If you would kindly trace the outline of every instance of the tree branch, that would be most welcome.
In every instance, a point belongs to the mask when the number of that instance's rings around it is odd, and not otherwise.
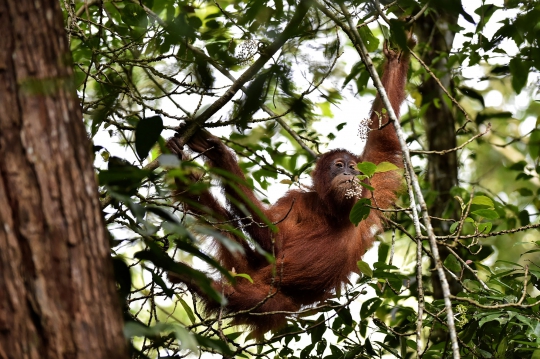
[[[439,151],[415,150],[410,150],[410,153],[419,154],[433,154],[444,155],[451,152],[457,151],[463,148],[476,139],[484,135],[488,132],[489,132],[491,128],[490,122],[484,132],[475,135],[461,145],[457,147],[449,149]]]
[[[450,99],[458,108],[464,115],[466,119],[466,122],[462,125],[460,129],[463,129],[468,123],[472,123],[473,122],[466,111],[459,103],[448,91],[437,77],[431,70],[428,65],[424,63],[421,59],[415,52],[410,49],[409,50],[411,54],[425,69],[433,78],[444,92]],[[459,132],[459,130],[455,132]]]

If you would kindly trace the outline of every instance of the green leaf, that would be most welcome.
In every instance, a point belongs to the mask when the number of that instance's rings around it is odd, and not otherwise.
[[[161,332],[155,327],[149,327],[145,325],[138,322],[132,321],[127,321],[124,325],[123,333],[124,331],[124,337],[129,338],[137,337],[154,336],[158,335]]]
[[[362,61],[359,61],[353,65],[347,76],[346,76],[342,86],[342,89],[353,79],[364,69],[364,66]]]
[[[247,279],[249,282],[253,284],[254,283],[253,280],[250,275],[243,273],[232,273],[232,276],[235,277],[239,277]]]
[[[533,194],[532,190],[531,190],[527,188],[520,188],[516,190],[521,196],[532,196]]]
[[[233,277],[229,271],[222,267],[220,263],[213,258],[208,255],[204,253],[198,248],[192,244],[182,240],[175,240],[175,244],[177,248],[198,258],[204,261],[209,264],[223,274],[227,279],[233,279]]]
[[[391,37],[392,41],[396,44],[402,49],[406,49],[407,47],[407,33],[406,35],[404,25],[406,24],[402,21],[397,19],[391,19],[390,22]]]
[[[523,160],[522,160],[515,163],[514,163],[508,167],[508,169],[516,171],[520,171],[520,172],[524,170],[527,165],[527,162]]]
[[[316,346],[316,350],[318,357],[322,357],[322,355],[324,352],[327,346],[327,342],[326,339],[322,338],[323,339],[319,340]],[[327,328],[323,325],[320,325],[325,329]]]
[[[371,208],[369,207],[371,204],[371,200],[366,198],[362,198],[354,205],[350,213],[349,218],[351,222],[357,226],[360,222],[368,217],[370,213]]]
[[[311,330],[310,331],[312,344],[314,344],[318,342],[322,339],[323,335],[327,328],[325,324],[325,323],[318,325]],[[321,314],[316,321],[316,323],[320,323],[325,321],[325,318],[323,314]]]
[[[482,107],[485,107],[485,104],[483,96],[480,93],[473,89],[465,87],[461,87],[459,88],[458,88],[464,95],[468,97],[479,101],[482,105]]]
[[[518,215],[518,217],[520,220],[522,226],[525,226],[530,224],[530,216],[529,212],[525,209],[521,211],[520,211]]]
[[[361,172],[369,177],[373,176],[378,166],[373,163],[369,162],[362,162],[357,164],[357,167]]]
[[[146,28],[148,24],[148,21],[146,13],[142,7],[136,4],[132,3],[127,3],[121,11],[120,9],[122,21],[127,25],[139,27]]]
[[[163,279],[155,273],[152,269],[147,267],[143,265],[142,267],[151,273],[152,279],[163,291],[163,293],[169,297],[170,299],[174,295],[174,291],[166,285]]]
[[[360,315],[361,319],[365,319],[372,315],[380,306],[382,302],[383,301],[379,298],[375,297],[376,298],[371,298],[365,301],[362,304],[360,311]]]
[[[485,323],[493,321],[499,321],[501,318],[501,313],[496,313],[494,314],[490,314],[482,318],[479,322],[479,326],[482,327]]]
[[[461,265],[454,255],[453,254],[449,254],[445,260],[444,262],[444,266],[450,270],[456,272],[460,272],[461,270]]]
[[[379,26],[384,39],[386,40],[390,40],[391,35],[390,33],[390,29],[386,26],[381,23]]]
[[[493,119],[503,119],[512,118],[513,113],[512,112],[504,111],[493,111],[492,109],[488,109],[478,113],[474,121],[478,124],[485,122],[486,120]]]
[[[210,348],[227,357],[232,357],[233,353],[233,351],[229,348],[228,344],[220,340],[216,339],[211,339],[207,337],[197,334],[195,334],[196,339],[197,337],[197,342],[203,347]]]
[[[512,75],[512,86],[518,95],[527,83],[529,73],[531,65],[529,61],[525,61],[525,60],[519,57],[515,57],[510,61],[509,65]]]
[[[454,233],[457,229],[459,225],[459,222],[454,222],[450,227],[449,231],[451,234]]]
[[[339,310],[336,310],[338,316],[343,320],[344,324],[350,327],[353,325],[353,320],[350,311],[348,307],[344,307]]]
[[[369,52],[372,52],[377,50],[379,46],[379,40],[373,34],[368,26],[363,26],[358,29],[358,31],[366,47]]]
[[[359,182],[360,185],[366,188],[371,191],[373,191],[376,189],[370,185],[367,184],[363,182]]]
[[[313,343],[308,345],[303,349],[301,350],[300,355],[300,359],[307,359],[311,357],[309,354],[310,354],[314,347],[314,345]]]
[[[380,162],[376,167],[375,173],[381,173],[390,171],[397,170],[400,168],[398,167],[392,163],[388,162]]]
[[[204,235],[212,237],[217,240],[230,252],[234,254],[237,253],[244,254],[244,249],[241,244],[218,231],[212,229],[206,226],[198,225],[194,229],[194,230]]]
[[[130,164],[126,161],[120,158],[114,156],[109,158],[108,166],[108,170],[100,170],[98,175],[99,185],[106,185],[113,191],[119,194],[130,196],[135,194],[143,179],[147,177],[151,177],[152,171],[144,170]]]
[[[137,154],[140,159],[145,159],[152,148],[156,143],[159,139],[163,128],[163,121],[160,116],[155,116],[147,118],[141,119],[138,123],[135,132],[135,146]]]
[[[483,223],[479,223],[478,225],[478,229],[479,233],[490,233],[490,232],[492,228],[492,223],[490,222],[487,222]]]
[[[135,253],[134,257],[138,259],[151,261],[154,265],[167,271],[170,271],[184,277],[186,276],[192,279],[196,285],[200,287],[209,297],[218,302],[221,303],[223,299],[220,294],[213,288],[211,280],[203,273],[190,267],[183,263],[175,261],[171,258],[155,243],[151,241],[145,241],[145,243],[149,249]],[[230,277],[230,276],[227,271],[227,276]]]
[[[205,26],[212,29],[218,29],[222,26],[221,25],[218,21],[214,20],[210,20],[206,22]],[[197,28],[200,26],[193,26]],[[191,25],[191,22],[190,23]]]
[[[361,260],[360,259],[357,263],[357,265],[361,273],[369,277],[373,277],[373,271],[367,263]]]
[[[472,204],[479,205],[488,206],[486,207],[494,208],[494,204],[492,200],[488,197],[484,196],[475,196],[472,201]]]
[[[189,331],[183,327],[181,326],[176,326],[176,330],[174,331],[176,339],[180,342],[180,348],[192,351],[192,352],[197,353],[198,351],[198,343],[196,337]]]
[[[196,318],[191,308],[180,295],[176,295],[176,299],[179,301],[187,315],[189,319],[192,324],[196,322]]]
[[[481,209],[474,211],[471,213],[491,220],[499,218],[499,214],[495,211],[490,209]]]
[[[496,11],[503,8],[496,6],[492,4],[483,4],[474,11],[475,13],[481,17],[481,21],[478,24],[476,30],[477,33],[481,33],[482,30],[489,20],[495,11]]]
[[[536,158],[540,157],[540,130],[536,130],[531,133],[529,140],[528,146],[529,152],[532,158]]]

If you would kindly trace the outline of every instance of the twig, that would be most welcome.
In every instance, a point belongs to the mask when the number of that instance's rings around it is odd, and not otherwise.
[[[524,279],[522,293],[521,297],[517,303],[507,303],[496,305],[485,305],[477,302],[469,298],[463,297],[458,297],[452,296],[452,299],[467,302],[476,306],[483,309],[498,309],[510,307],[521,308],[530,308],[540,304],[540,300],[533,303],[527,304],[522,304],[526,296],[527,292],[527,288],[528,282],[527,278],[528,274],[528,264],[525,267]]]
[[[464,115],[466,119],[466,121],[462,127],[460,128],[464,128],[466,124],[473,122],[466,111],[459,103],[448,91],[437,77],[415,52],[410,49],[409,50],[411,54],[425,69],[433,78],[437,83],[443,91],[458,108]]]
[[[447,250],[466,268],[467,268],[481,285],[483,289],[487,291],[491,291],[491,290],[486,284],[486,283],[479,278],[475,270],[472,269],[467,263],[467,262],[462,259],[450,246],[446,246]]]
[[[484,132],[478,134],[472,137],[461,145],[455,148],[438,151],[418,150],[410,150],[410,153],[419,154],[433,154],[444,155],[451,152],[457,151],[463,148],[476,139],[486,134],[491,130],[491,123],[488,123],[487,127]]]
[[[374,1],[376,9],[379,14],[379,15],[385,22],[389,24],[390,22],[390,20],[386,15],[382,9],[381,9],[379,0],[376,0]]]
[[[410,198],[410,206],[412,213],[416,234],[415,240],[416,242],[416,275],[418,290],[418,295],[416,335],[417,357],[421,358],[422,347],[421,344],[421,335],[423,327],[423,314],[425,298],[424,299],[423,282],[422,253],[423,246],[421,236],[421,231],[420,222],[417,210],[409,171],[404,171],[404,176],[406,180],[409,198]],[[404,165],[406,166],[405,160]]]
[[[430,2],[430,0],[428,0],[421,10],[415,15],[411,17],[407,23],[409,25],[413,24],[413,23],[419,19],[422,14],[426,11]]]
[[[484,238],[488,238],[497,236],[502,235],[515,233],[531,229],[540,228],[540,223],[532,224],[513,229],[509,230],[502,230],[497,232],[482,234],[478,234],[464,235],[459,237],[458,239]],[[443,240],[455,238],[455,235],[449,235],[447,236],[437,236],[436,238],[439,240]]]

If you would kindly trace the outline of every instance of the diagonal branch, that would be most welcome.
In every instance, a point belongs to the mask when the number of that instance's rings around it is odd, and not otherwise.
[[[432,151],[422,150],[411,150],[410,153],[419,154],[433,154],[444,155],[451,152],[457,151],[465,147],[470,143],[489,132],[491,128],[491,124],[489,123],[484,132],[479,133],[475,135],[461,145],[457,147],[449,149],[438,151],[430,150]]]
[[[466,122],[460,127],[457,132],[465,128],[466,125],[473,122],[467,112],[459,103],[448,91],[441,82],[438,78],[431,70],[428,65],[424,63],[420,57],[413,51],[409,49],[411,54],[424,68],[437,83],[449,98],[463,114],[466,118]]]

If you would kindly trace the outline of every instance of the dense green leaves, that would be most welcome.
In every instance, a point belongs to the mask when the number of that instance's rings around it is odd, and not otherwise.
[[[275,279],[272,285],[286,292],[286,283],[280,283],[280,264],[289,257],[274,258],[272,251],[265,251],[246,230],[251,227],[272,230],[274,245],[281,245],[279,223],[310,219],[289,214],[281,218],[265,218],[249,201],[239,204],[234,218],[208,207],[201,198],[212,195],[220,205],[231,201],[214,190],[216,184],[253,187],[257,196],[268,205],[287,190],[311,192],[310,174],[316,157],[329,144],[361,153],[356,134],[359,123],[369,117],[369,105],[355,102],[359,96],[369,103],[375,93],[366,67],[340,26],[349,23],[337,4],[328,7],[336,19],[327,18],[313,2],[307,16],[290,31],[290,39],[256,71],[249,71],[281,34],[296,12],[298,1],[188,1],[144,0],[140,2],[62,2],[65,11],[77,87],[89,135],[93,139],[103,211],[110,231],[116,278],[128,320],[125,330],[135,349],[133,358],[185,356],[190,352],[218,353],[227,357],[348,358],[414,357],[419,352],[423,358],[451,357],[445,303],[437,294],[436,276],[432,276],[433,256],[423,223],[416,223],[413,208],[420,212],[424,209],[409,199],[405,184],[395,207],[383,213],[382,225],[393,228],[378,237],[378,261],[373,263],[370,253],[351,264],[360,275],[350,276],[351,285],[339,287],[313,309],[302,308],[300,315],[289,315],[288,326],[255,344],[244,327],[232,329],[228,312],[202,313],[184,285],[172,285],[167,276],[175,275],[215,300],[223,300],[213,281],[249,283],[261,280],[235,265],[226,268],[215,260],[213,243],[234,255],[246,254],[263,257]],[[418,44],[414,50],[425,64],[414,59],[407,78],[409,99],[402,110],[401,126],[429,209],[441,203],[441,214],[430,213],[442,255],[441,263],[456,286],[451,299],[462,358],[540,357],[537,291],[540,287],[537,239],[540,208],[540,109],[536,85],[540,63],[538,19],[540,12],[536,3],[516,0],[505,1],[504,7],[487,3],[400,0],[396,3],[357,1],[345,3],[379,73],[385,61],[381,43],[387,39],[394,48],[405,48],[408,28],[416,31]],[[218,136],[235,152],[246,178],[206,165],[204,154],[180,157],[169,153],[163,139],[171,137],[182,121],[194,121]],[[375,184],[394,179],[403,172],[390,162],[402,163],[398,153],[381,155],[376,163],[360,162],[362,197],[352,208],[348,221],[372,234],[378,230],[379,197],[389,194]],[[441,189],[433,178],[446,181],[451,175],[436,172],[436,158],[460,171],[451,191]],[[424,298],[420,348],[416,348],[418,298]],[[342,238],[343,242],[326,244],[329,257],[355,239]],[[438,85],[427,92],[424,85],[434,77],[447,88],[447,94]],[[440,146],[440,137],[455,137],[455,149]],[[201,122],[199,116],[211,106],[219,107],[215,114]],[[417,242],[421,244],[420,272],[417,265]],[[439,42],[455,37],[453,47]],[[338,232],[346,222],[331,228]],[[331,280],[334,271],[322,273]],[[160,157],[160,167],[150,160]],[[456,153],[456,161],[446,154]]]
[[[351,222],[357,226],[359,222],[365,219],[369,216],[371,210],[370,206],[371,204],[371,200],[367,198],[363,198],[356,202],[352,209],[349,216]]]
[[[373,272],[372,270],[366,262],[360,260],[360,261],[357,262],[357,265],[361,273],[369,277],[371,277],[373,276]]]

